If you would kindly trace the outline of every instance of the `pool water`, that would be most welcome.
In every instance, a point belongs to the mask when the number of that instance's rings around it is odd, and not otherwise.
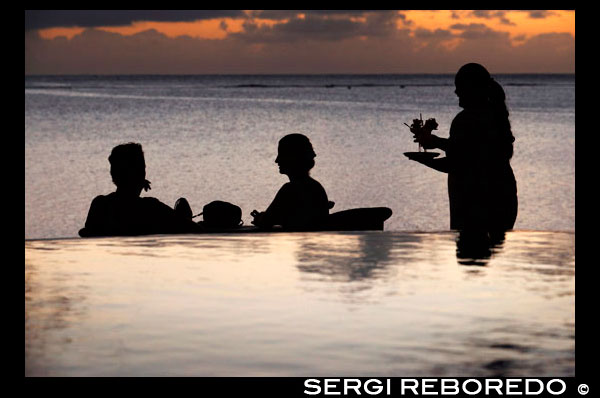
[[[504,242],[491,250],[488,257],[469,262],[457,257],[457,234],[450,232],[406,233],[404,232],[363,232],[177,235],[122,238],[25,240],[25,375],[30,376],[427,376],[573,376],[575,359],[575,301],[574,232],[509,231]]]

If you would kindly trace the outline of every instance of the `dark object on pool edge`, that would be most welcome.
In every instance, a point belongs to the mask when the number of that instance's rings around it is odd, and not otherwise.
[[[358,208],[350,209],[329,214],[324,225],[318,228],[314,228],[298,230],[285,229],[277,226],[270,228],[261,228],[254,226],[242,226],[230,228],[209,227],[205,226],[203,232],[194,233],[194,234],[211,233],[236,233],[259,232],[295,232],[342,231],[353,231],[384,230],[384,223],[393,213],[391,209],[386,207],[373,207],[371,208]],[[80,232],[80,236],[85,237],[89,237],[86,232],[84,227]]]
[[[336,212],[328,215],[325,224],[319,227],[296,229],[287,229],[280,226],[276,226],[269,228],[261,228],[254,226],[242,226],[235,228],[204,228],[206,233],[217,232],[233,233],[244,232],[307,232],[330,231],[383,231],[383,225],[385,221],[392,216],[392,209],[385,207],[360,207],[362,208],[350,209]]]
[[[404,155],[408,157],[408,158],[412,160],[416,160],[418,159],[423,160],[432,159],[440,155],[436,152],[404,152]]]
[[[210,228],[235,228],[240,226],[243,224],[242,219],[242,211],[240,207],[231,203],[217,200],[218,201],[213,201],[203,207],[203,212],[198,215],[203,215],[202,226]]]
[[[328,216],[326,224],[324,227],[330,230],[384,230],[384,221],[388,219],[392,214],[392,209],[385,207],[374,207],[372,208],[356,208],[332,213]]]
[[[358,208],[350,209],[329,214],[324,225],[315,228],[295,229],[285,229],[280,226],[276,226],[269,228],[261,228],[254,226],[242,226],[235,228],[205,228],[205,233],[234,233],[257,232],[307,232],[330,231],[353,231],[384,230],[384,223],[392,214],[392,209],[385,207],[373,207],[371,208]]]

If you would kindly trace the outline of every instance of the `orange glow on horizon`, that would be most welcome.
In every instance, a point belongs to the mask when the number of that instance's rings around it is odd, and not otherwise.
[[[438,29],[452,30],[456,34],[458,32],[450,27],[456,24],[482,24],[495,31],[507,32],[513,40],[520,37],[528,38],[538,34],[547,33],[568,33],[575,37],[575,11],[554,10],[545,18],[531,18],[526,12],[518,11],[507,11],[503,14],[512,24],[503,24],[499,18],[484,18],[473,16],[471,11],[465,10],[452,11],[448,10],[408,10],[398,12],[406,16],[406,20],[398,19],[397,28],[402,29],[409,28],[413,30],[420,28],[434,31]],[[129,36],[148,30],[153,29],[171,38],[182,36],[188,36],[200,39],[225,39],[231,33],[238,33],[244,30],[243,25],[246,19],[218,18],[219,19],[201,20],[190,22],[137,22],[127,26],[98,27],[97,29]],[[53,39],[61,36],[71,39],[87,29],[80,27],[74,27],[68,28],[58,27],[40,30],[39,34],[44,39]],[[285,20],[252,19],[256,24],[271,26],[278,23],[285,23]],[[362,22],[366,20],[364,16],[350,18],[351,20]],[[296,16],[300,19],[305,19],[305,14],[300,13]]]
[[[456,24],[482,24],[495,31],[508,32],[512,39],[521,36],[530,37],[544,33],[568,33],[575,37],[575,12],[566,10],[552,10],[546,18],[532,18],[524,11],[506,11],[504,15],[512,24],[503,24],[499,18],[485,18],[473,16],[471,10],[438,10],[434,11],[424,10],[409,10],[401,12],[406,16],[406,21],[411,21],[410,29],[422,28],[430,30],[443,29],[457,31],[449,28]],[[398,27],[406,27],[406,24],[399,20]],[[459,18],[453,18],[454,14]]]
[[[76,27],[70,28],[62,28],[60,27],[56,28],[51,28],[38,30],[41,38],[49,40],[59,37],[66,37],[67,39],[71,39],[75,36],[83,32],[86,28],[80,28]]]
[[[243,31],[243,25],[246,20],[240,19],[223,18],[219,19],[206,20],[191,22],[137,22],[127,26],[117,26],[97,27],[96,29],[128,36],[152,29],[157,31],[170,38],[174,38],[182,36],[189,36],[193,38],[204,39],[224,39],[231,33],[238,33]],[[75,27],[67,28],[51,28],[39,30],[40,36],[44,39],[50,40],[61,36],[70,39],[86,30],[86,28]],[[260,26],[264,25],[271,26],[277,23],[283,23],[288,21],[286,20],[279,21],[262,19],[254,19],[255,23]]]
[[[227,37],[228,33],[236,33],[242,31],[243,20],[239,19],[224,18],[189,22],[138,22],[129,26],[109,27],[97,28],[102,30],[121,34],[127,36],[153,29],[165,35],[170,38],[174,38],[182,36],[189,36],[194,38],[211,39],[223,39]]]

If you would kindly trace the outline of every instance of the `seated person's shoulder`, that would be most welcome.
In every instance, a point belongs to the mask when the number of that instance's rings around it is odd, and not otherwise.
[[[311,176],[310,180],[313,185],[319,189],[324,190],[324,189],[321,183],[313,178]]]
[[[140,199],[143,203],[153,205],[159,205],[163,203],[161,201],[156,198],[152,197],[140,197]]]
[[[320,182],[312,178],[311,177],[309,181],[310,187],[314,194],[321,196],[323,196],[326,198],[327,195],[325,189]]]
[[[111,205],[114,201],[114,194],[110,194],[108,195],[99,195],[95,197],[92,201],[90,205],[90,212],[96,213],[105,209]]]
[[[84,228],[79,231],[79,235],[83,237],[97,236],[106,234],[106,221],[109,216],[113,196],[109,195],[98,195],[92,200]]]
[[[321,183],[311,177],[301,182],[296,186],[294,188],[295,192],[293,194],[295,198],[302,198],[301,200],[311,204],[311,206],[315,206],[315,211],[318,207],[319,211],[323,205],[327,210],[329,207],[329,205],[326,191],[325,190]]]
[[[141,197],[140,200],[144,207],[148,209],[163,210],[173,210],[172,208],[167,205],[156,198],[152,197]]]
[[[276,198],[283,199],[281,198],[286,198],[292,196],[294,196],[296,191],[297,191],[297,187],[293,184],[290,182],[288,182],[281,186],[276,195]]]
[[[93,204],[91,205],[97,204],[101,204],[105,203],[110,200],[110,196],[113,194],[108,194],[110,195],[99,195],[94,198],[91,203]]]
[[[317,181],[311,178],[301,181],[289,182],[283,185],[279,191],[278,196],[282,198],[285,198],[291,201],[295,201],[302,197],[306,197],[306,195],[313,196],[317,195],[320,196],[325,195],[325,191],[321,184]]]

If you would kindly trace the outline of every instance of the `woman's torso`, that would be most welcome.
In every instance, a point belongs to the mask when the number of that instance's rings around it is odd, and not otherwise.
[[[448,185],[452,229],[477,228],[489,229],[501,227],[507,229],[512,228],[516,214],[516,181],[510,163],[510,157],[512,153],[512,143],[495,121],[489,109],[464,110],[457,115],[451,124],[449,144],[446,153],[449,162]]]

